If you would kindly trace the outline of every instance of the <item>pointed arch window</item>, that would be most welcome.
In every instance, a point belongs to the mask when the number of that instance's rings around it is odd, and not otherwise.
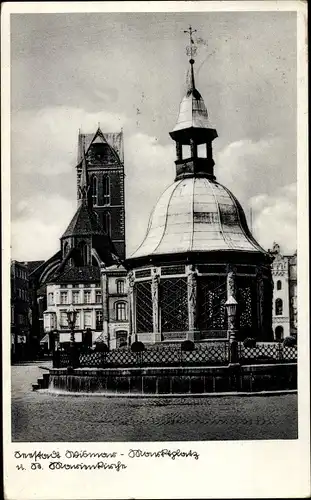
[[[107,212],[103,214],[103,227],[105,232],[109,235],[111,234],[111,217],[109,212]]]
[[[278,280],[277,283],[277,290],[281,290],[282,288],[282,284],[281,280]]]
[[[92,200],[92,204],[93,206],[98,205],[98,180],[96,176],[94,175],[91,180],[91,188]]]
[[[106,205],[110,205],[110,180],[108,175],[104,175],[103,178],[103,204]]]
[[[66,257],[68,253],[70,248],[69,245],[68,241],[64,243],[63,252],[63,256]]]
[[[82,264],[84,266],[86,266],[88,262],[88,250],[87,245],[85,241],[81,241],[79,244],[79,247]]]
[[[275,302],[275,315],[277,316],[281,316],[283,313],[283,304],[282,299],[278,298]]]

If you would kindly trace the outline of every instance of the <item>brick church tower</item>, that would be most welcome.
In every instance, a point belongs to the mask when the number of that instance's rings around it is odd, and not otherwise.
[[[110,236],[118,255],[121,259],[125,259],[125,211],[124,188],[124,166],[123,143],[123,132],[113,133],[103,133],[99,127],[95,134],[84,134],[79,131],[78,142],[77,187],[77,194],[78,206],[81,201],[81,192],[79,188],[80,184],[82,168],[82,160],[85,152],[85,157],[89,177],[91,200],[93,208],[98,217],[100,223],[106,232]]]

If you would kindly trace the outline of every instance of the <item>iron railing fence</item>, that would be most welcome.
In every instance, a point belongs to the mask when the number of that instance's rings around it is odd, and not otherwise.
[[[210,342],[205,344],[201,344],[192,351],[183,351],[179,348],[168,346],[164,348],[150,349],[140,352],[133,352],[128,349],[117,349],[106,352],[100,352],[76,353],[72,357],[69,352],[58,351],[54,352],[53,367],[58,368],[63,368],[71,366],[85,368],[160,367],[195,366],[220,366],[227,365],[230,361],[230,347],[228,342]],[[243,364],[278,363],[291,362],[297,362],[297,347],[284,347],[278,343],[262,343],[258,344],[253,348],[245,347],[242,343],[238,343],[238,358],[236,362]]]

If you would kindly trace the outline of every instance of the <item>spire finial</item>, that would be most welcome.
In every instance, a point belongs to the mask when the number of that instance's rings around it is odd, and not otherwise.
[[[81,200],[82,204],[88,204],[88,194],[89,188],[88,177],[86,159],[85,152],[85,148],[83,145],[83,150],[82,167],[80,185],[79,187],[80,191]]]
[[[189,90],[194,90],[195,88],[194,74],[193,65],[195,61],[194,60],[194,56],[196,55],[197,49],[192,35],[198,30],[193,30],[191,25],[190,24],[188,30],[184,30],[184,34],[185,33],[189,34],[190,46],[189,44],[186,48],[186,54],[190,57],[189,62],[191,66],[191,85]]]

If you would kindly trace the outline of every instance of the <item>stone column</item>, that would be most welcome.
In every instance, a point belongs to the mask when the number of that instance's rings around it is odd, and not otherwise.
[[[153,341],[154,343],[162,341],[161,340],[160,324],[159,317],[159,292],[160,276],[158,272],[157,268],[153,268],[152,273],[151,291],[152,295],[153,317]]]
[[[226,304],[227,310],[228,332],[229,346],[229,360],[231,364],[236,363],[238,358],[238,345],[237,340],[236,315],[237,311],[236,292],[236,270],[235,266],[229,265],[227,271],[227,300]]]
[[[228,300],[230,296],[236,298],[236,267],[234,266],[229,265],[227,269],[227,300]]]
[[[256,276],[257,288],[257,311],[258,319],[257,317],[258,332],[260,336],[260,340],[263,340],[264,334],[264,282],[262,273],[261,269],[258,269],[257,272]]]
[[[188,265],[187,268],[187,282],[188,304],[188,319],[189,327],[187,335],[187,339],[193,341],[198,340],[199,334],[197,330],[197,279],[195,267],[194,265]]]
[[[102,298],[102,302],[103,324],[103,334],[105,343],[110,347],[109,324],[109,307],[108,284],[108,278],[107,276],[105,267],[101,267],[101,280]]]
[[[129,315],[129,333],[130,337],[129,344],[130,344],[137,340],[136,330],[135,325],[135,314],[134,293],[134,286],[135,280],[133,271],[130,271],[127,276],[128,282],[128,293]]]
[[[193,139],[190,139],[190,143],[191,157],[193,158],[197,158],[197,145]]]
[[[182,160],[182,144],[180,142],[176,142],[176,152],[177,160]]]

